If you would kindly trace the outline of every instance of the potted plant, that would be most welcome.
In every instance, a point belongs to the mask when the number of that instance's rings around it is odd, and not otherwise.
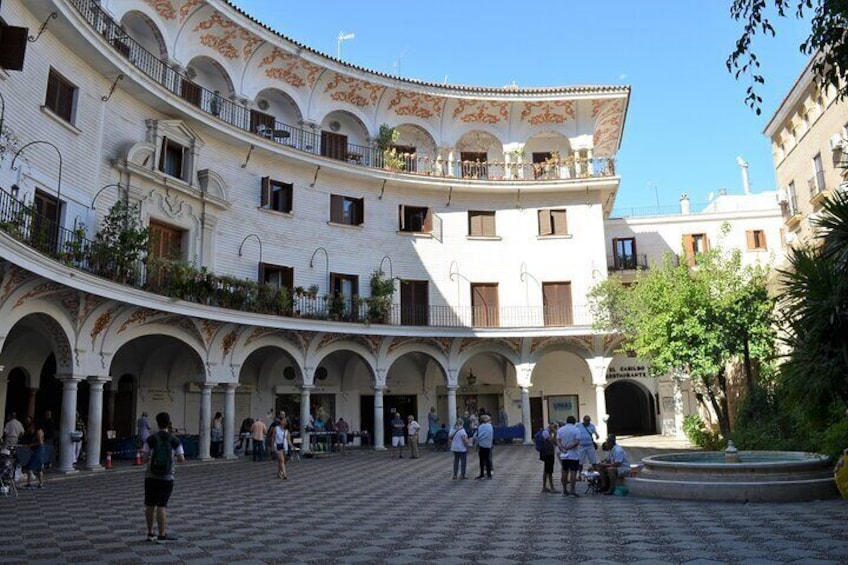
[[[384,324],[388,322],[394,294],[394,278],[386,277],[384,272],[380,268],[372,272],[370,280],[371,297],[367,299],[368,307],[368,321],[372,323],[379,323]]]
[[[392,146],[398,141],[400,134],[398,130],[384,123],[379,128],[378,134],[375,140],[376,146],[383,161],[384,168],[391,170],[402,170],[404,163],[402,155],[397,153],[397,150]]]
[[[147,256],[150,239],[149,228],[142,227],[139,215],[139,206],[119,199],[112,207],[103,222],[101,229],[96,233],[92,246],[92,255],[95,261],[95,271],[100,275],[122,283],[139,284],[138,278],[141,273],[141,261]]]

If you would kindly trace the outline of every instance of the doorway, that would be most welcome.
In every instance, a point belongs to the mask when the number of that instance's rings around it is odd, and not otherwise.
[[[394,412],[399,412],[406,423],[406,417],[411,414],[417,418],[417,397],[413,395],[385,395],[383,398],[383,419],[384,445],[391,445],[391,422]],[[374,436],[374,395],[364,395],[360,397],[360,409],[361,429],[366,430]]]
[[[618,380],[607,386],[605,393],[607,412],[609,416],[608,427],[609,433],[620,435],[644,435],[656,433],[656,403],[653,395],[648,392],[644,387],[635,382],[624,380]]]

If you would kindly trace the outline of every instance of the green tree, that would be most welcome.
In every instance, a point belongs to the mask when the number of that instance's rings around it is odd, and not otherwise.
[[[624,289],[619,278],[611,277],[590,290],[590,301],[600,329],[622,332],[626,347],[648,361],[654,376],[666,374],[688,375],[701,393],[698,400],[709,405],[717,416],[722,435],[728,438],[731,428],[728,401],[728,368],[735,362],[744,362],[748,387],[754,382],[753,360],[771,359],[774,342],[773,319],[773,300],[767,292],[767,268],[742,266],[741,253],[737,250],[725,253],[718,247],[697,256],[697,265],[692,268],[685,264],[679,264],[674,256],[668,254],[662,263],[639,275],[634,284]]]
[[[147,255],[150,236],[149,228],[141,226],[139,206],[119,199],[111,208],[95,236],[92,246],[93,260],[97,274],[124,283],[140,285],[142,261]]]
[[[736,75],[737,80],[741,76],[750,76],[752,85],[748,87],[745,103],[760,115],[762,99],[756,92],[758,84],[763,84],[765,80],[760,70],[760,62],[752,48],[753,39],[759,34],[775,36],[774,17],[787,17],[791,14],[798,18],[804,18],[812,14],[810,35],[798,46],[801,53],[816,56],[813,68],[821,87],[832,86],[839,92],[840,98],[848,94],[848,37],[845,30],[848,19],[848,3],[844,0],[734,0],[730,9],[731,18],[743,22],[743,31],[736,43],[736,48],[729,56],[726,62],[728,70]]]
[[[785,289],[779,307],[783,341],[788,351],[785,362],[781,366],[779,381],[787,395],[799,406],[814,425],[827,425],[834,412],[844,414],[848,404],[848,194],[841,192],[825,201],[820,218],[815,222],[821,236],[809,246],[788,251],[788,268],[779,271]],[[842,409],[834,410],[835,403]]]

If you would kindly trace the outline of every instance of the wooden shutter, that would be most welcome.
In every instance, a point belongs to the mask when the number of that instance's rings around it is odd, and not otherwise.
[[[474,326],[483,327],[494,327],[499,325],[498,312],[498,288],[497,283],[473,283],[471,286],[473,318],[472,322]]]
[[[399,230],[401,231],[405,231],[405,205],[399,205]]]
[[[539,225],[539,235],[542,236],[552,235],[552,224],[551,211],[547,209],[543,209],[538,211]]]
[[[343,223],[344,219],[343,212],[344,201],[344,197],[337,195],[331,195],[330,210],[330,221],[336,223]]]
[[[361,225],[364,221],[364,198],[360,198],[355,201],[355,206],[354,206],[356,217],[353,223],[355,225]]]
[[[750,250],[756,249],[756,245],[755,238],[753,230],[747,230],[746,235],[747,249]]]
[[[704,254],[705,253],[710,250],[709,240],[706,234],[702,234],[703,250]]]
[[[495,213],[487,213],[489,212],[480,214],[481,218],[481,235],[494,237],[496,234]]]
[[[765,231],[759,231],[759,248],[764,250],[767,249],[766,236]]]
[[[683,249],[686,256],[687,260],[689,266],[694,266],[695,264],[694,237],[690,234],[685,234],[683,237]]]
[[[566,218],[566,209],[560,209],[558,210],[550,210],[551,223],[553,224],[552,229],[553,234],[560,235],[566,235],[568,232]]]
[[[7,70],[14,71],[21,71],[23,67],[27,43],[28,32],[28,28],[2,25],[0,28],[0,66]]]
[[[266,176],[261,178],[261,207],[266,208],[270,208],[271,196],[271,190],[270,177]]]
[[[431,207],[426,209],[423,225],[423,233],[431,233],[433,229],[433,216]]]
[[[168,145],[168,140],[167,136],[163,136],[161,145],[160,150],[160,157],[159,161],[158,170],[164,172],[165,170],[165,166],[167,149]]]
[[[544,322],[546,326],[565,326],[572,325],[571,286],[571,282],[558,282],[554,283],[543,283],[542,287],[543,293]]]
[[[483,226],[482,225],[482,219],[480,214],[476,212],[469,212],[469,236],[478,236],[482,235]]]

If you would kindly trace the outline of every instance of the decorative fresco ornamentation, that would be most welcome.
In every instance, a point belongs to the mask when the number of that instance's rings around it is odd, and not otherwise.
[[[623,118],[624,104],[622,100],[607,101],[598,108],[598,112],[595,118],[595,126],[593,138],[594,152],[594,156],[598,157],[607,156],[612,156],[616,153],[617,143],[621,130]]]
[[[316,352],[319,351],[331,343],[335,341],[344,337],[344,334],[332,333],[324,334],[315,348]]]
[[[192,319],[184,316],[171,316],[157,321],[164,325],[180,328],[193,337],[200,343],[204,343],[203,337]]]
[[[530,351],[531,356],[542,349],[562,344],[569,345],[578,350],[588,354],[588,356],[593,356],[593,341],[591,336],[576,337],[556,336],[551,337],[535,337],[532,341]]]
[[[13,291],[20,287],[25,282],[34,278],[34,275],[28,271],[21,269],[15,265],[11,265],[6,272],[5,282],[2,295],[0,297],[0,301],[5,301]]]
[[[79,322],[84,321],[88,317],[92,310],[107,301],[106,298],[91,294],[84,294],[84,302],[79,314]]]
[[[238,27],[236,23],[226,18],[219,12],[215,10],[209,18],[197,24],[193,31],[206,31],[210,33],[200,34],[200,42],[216,51],[227,59],[238,59],[241,54],[246,61],[251,56],[262,40],[257,36],[245,29]],[[241,44],[241,53],[236,45],[232,40],[238,40]]]
[[[445,99],[441,97],[426,94],[404,91],[397,91],[389,104],[389,109],[394,111],[397,116],[413,116],[429,120],[440,115],[444,106]]]
[[[57,364],[57,370],[72,366],[72,361],[71,352],[69,339],[59,324],[51,317],[45,314],[40,313],[35,315],[39,321],[44,324],[52,338],[56,349],[55,353]]]
[[[382,336],[374,335],[361,335],[359,341],[367,346],[372,354],[376,354],[382,342],[383,338]]]
[[[177,12],[170,0],[146,0],[146,3],[150,6],[165,20],[176,19],[177,15]]]
[[[179,10],[180,16],[180,23],[183,23],[188,16],[191,9],[196,6],[200,5],[204,0],[185,0],[181,6]]]
[[[222,362],[228,356],[234,345],[238,337],[238,333],[235,329],[225,336],[222,342]]]
[[[13,306],[13,309],[20,306],[30,299],[41,297],[63,289],[65,285],[51,281],[47,281],[38,285],[22,296],[18,300]]]
[[[204,342],[207,347],[211,344],[214,335],[217,331],[223,324],[222,322],[214,321],[215,320],[202,319],[200,322],[201,328],[201,332],[204,338]]]
[[[275,46],[269,54],[260,61],[259,68],[265,67],[274,64],[278,59],[282,61],[282,66],[276,66],[265,69],[265,75],[270,78],[286,83],[297,88],[305,87],[313,88],[322,69],[318,66],[301,59],[293,54],[286,52]]]
[[[77,322],[79,321],[80,302],[81,303],[79,292],[67,288],[62,292],[58,293],[59,302],[64,310],[68,314],[68,318]]]
[[[483,123],[492,125],[498,123],[502,120],[508,120],[510,103],[508,102],[476,100],[460,100],[453,113],[453,118],[458,119],[464,123]]]
[[[563,124],[568,118],[575,119],[574,105],[572,101],[540,101],[536,102],[524,102],[520,119],[533,125],[539,125],[548,123],[553,124]]]
[[[125,331],[130,326],[135,324],[140,325],[144,324],[152,317],[156,316],[160,313],[156,310],[141,308],[133,312],[123,323],[119,328],[116,333],[119,334]]]
[[[112,321],[113,312],[112,310],[108,310],[100,315],[97,319],[90,333],[91,343],[92,347],[94,347],[94,344],[97,337],[108,325]]]
[[[385,87],[354,78],[335,73],[333,79],[327,83],[324,92],[329,93],[332,100],[339,102],[344,102],[361,108],[376,105],[380,95],[385,89]]]

